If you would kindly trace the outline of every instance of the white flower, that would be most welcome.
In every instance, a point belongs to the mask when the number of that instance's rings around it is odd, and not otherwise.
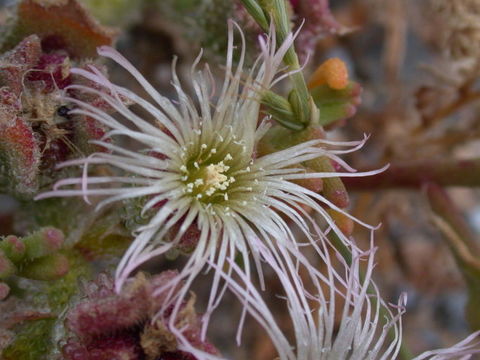
[[[402,315],[405,311],[406,295],[401,294],[397,305],[386,304],[372,279],[372,273],[375,265],[374,258],[376,250],[373,246],[373,231],[372,234],[372,246],[368,251],[359,252],[355,247],[351,247],[352,260],[350,266],[332,245],[324,246],[319,253],[325,263],[325,274],[320,275],[307,268],[302,278],[299,271],[286,272],[282,270],[296,265],[287,258],[281,259],[261,243],[257,244],[263,257],[278,274],[283,274],[280,279],[285,290],[285,298],[294,332],[295,346],[291,345],[289,340],[282,332],[268,306],[237,265],[232,263],[233,270],[244,282],[244,287],[230,277],[224,276],[229,288],[242,299],[249,313],[264,327],[278,352],[279,360],[384,360],[397,359],[402,341]],[[465,360],[476,354],[480,354],[480,330],[449,348],[432,350],[417,356],[411,360]],[[311,281],[314,291],[307,292],[304,288],[306,281]],[[336,254],[340,264],[332,259],[330,253]]]
[[[136,197],[149,197],[142,211],[157,210],[148,224],[137,229],[135,239],[119,264],[116,273],[116,286],[118,291],[131,272],[146,260],[165,253],[179,244],[184,234],[193,226],[198,228],[198,238],[187,262],[172,287],[184,280],[181,291],[177,292],[175,314],[193,281],[207,263],[215,264],[215,272],[204,323],[206,328],[209,315],[218,304],[226,287],[220,283],[222,271],[232,272],[232,268],[225,270],[224,265],[232,263],[237,255],[241,254],[245,276],[250,279],[252,258],[262,282],[262,255],[256,244],[263,243],[282,257],[293,258],[309,267],[308,262],[301,254],[290,225],[296,224],[314,247],[324,236],[314,221],[299,204],[306,205],[324,217],[330,229],[335,230],[345,243],[350,242],[338,229],[323,207],[328,206],[342,212],[322,196],[292,182],[296,179],[367,175],[375,173],[356,174],[336,155],[353,151],[362,146],[364,141],[335,143],[324,140],[313,140],[261,157],[255,155],[256,144],[268,128],[268,122],[259,120],[261,93],[288,74],[277,75],[284,56],[295,38],[291,34],[277,47],[273,30],[267,37],[260,37],[261,54],[250,71],[244,72],[243,65],[245,52],[244,45],[239,51],[239,60],[235,71],[232,66],[235,49],[233,42],[233,23],[230,23],[225,78],[219,96],[214,100],[211,92],[213,85],[208,67],[201,71],[196,70],[200,56],[192,67],[191,78],[196,99],[192,99],[183,91],[174,69],[173,83],[179,99],[175,102],[160,95],[138,71],[126,59],[113,49],[106,47],[99,48],[99,54],[115,61],[129,72],[143,87],[154,102],[149,102],[128,89],[113,84],[93,67],[88,71],[74,68],[71,72],[80,75],[97,84],[96,88],[75,85],[70,88],[99,96],[124,118],[120,121],[100,109],[76,99],[67,99],[78,106],[71,112],[89,116],[111,128],[106,137],[121,136],[137,142],[143,149],[139,151],[129,150],[106,141],[92,142],[108,149],[113,153],[96,153],[84,159],[68,161],[60,166],[82,165],[83,177],[65,179],[58,182],[52,191],[42,194],[37,198],[76,196],[107,196],[97,204],[97,209],[113,202]],[[345,173],[307,173],[294,165],[323,156],[333,159],[351,172]],[[87,176],[87,167],[92,164],[107,164],[135,176]],[[125,101],[136,103],[151,115],[151,119],[142,119],[124,105]],[[178,231],[172,239],[167,237],[173,230]],[[341,150],[328,150],[333,144]],[[243,33],[239,30],[244,44]]]

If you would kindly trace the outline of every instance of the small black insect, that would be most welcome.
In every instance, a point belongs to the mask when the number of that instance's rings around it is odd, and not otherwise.
[[[69,120],[70,120],[71,116],[70,117],[69,113],[71,109],[64,105],[57,108],[57,115],[58,115]]]

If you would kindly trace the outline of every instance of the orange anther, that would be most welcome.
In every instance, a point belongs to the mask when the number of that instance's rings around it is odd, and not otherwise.
[[[338,58],[331,58],[321,64],[313,74],[310,79],[308,85],[309,89],[315,88],[320,85],[327,84],[331,88],[337,90],[341,90],[345,88],[348,84],[348,70],[346,66],[345,62]]]

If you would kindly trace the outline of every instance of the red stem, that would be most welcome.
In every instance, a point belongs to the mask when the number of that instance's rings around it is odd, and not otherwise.
[[[341,178],[348,190],[375,190],[381,188],[421,188],[426,182],[432,182],[444,187],[452,186],[475,187],[480,187],[480,159],[462,160],[451,159],[445,160],[426,160],[404,163],[392,163],[390,167],[382,173],[377,175],[364,177],[355,177]],[[372,169],[359,169],[359,171],[367,171]],[[377,169],[382,166],[378,166]]]

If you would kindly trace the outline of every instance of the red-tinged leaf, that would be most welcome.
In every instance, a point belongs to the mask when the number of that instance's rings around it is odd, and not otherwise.
[[[27,80],[34,82],[41,81],[43,85],[43,92],[48,93],[58,89],[62,89],[71,84],[70,65],[70,59],[64,54],[53,53],[49,54],[43,54],[34,68],[28,73]]]
[[[324,126],[336,124],[353,116],[361,102],[362,87],[357,82],[350,82],[344,89],[338,90],[333,89],[324,84],[311,89],[311,94],[314,101],[320,111],[320,124]]]
[[[21,117],[16,117],[14,121],[6,120],[0,118],[0,146],[1,156],[5,161],[9,178],[9,186],[14,188],[13,190],[19,194],[30,195],[36,191],[38,185],[37,178],[40,161],[40,150],[36,139],[30,126]]]
[[[0,59],[0,83],[9,87],[16,95],[20,95],[23,87],[22,81],[25,73],[34,66],[36,65],[41,55],[41,50],[40,39],[35,35],[31,35],[22,40],[15,48],[3,55]]]
[[[103,138],[106,133],[107,129],[104,125],[100,123],[96,120],[88,116],[80,115],[73,118],[75,129],[74,133],[75,137],[74,140],[77,145],[83,152],[90,153],[98,151],[103,152],[108,150],[98,145],[90,144],[89,141],[92,140],[99,140]],[[103,140],[110,143],[110,139]]]
[[[21,110],[21,102],[19,97],[8,87],[2,87],[0,90],[0,123],[6,124],[7,123],[12,123],[16,116]]]
[[[102,26],[91,17],[83,6],[77,0],[54,0],[50,1],[24,0],[18,3],[16,21],[10,30],[10,35],[3,45],[4,49],[12,46],[22,38],[31,34],[37,34],[42,40],[42,47],[45,52],[49,52],[57,50],[65,50],[72,58],[81,58],[96,57],[96,47],[103,45],[111,45],[116,34],[113,30]]]

